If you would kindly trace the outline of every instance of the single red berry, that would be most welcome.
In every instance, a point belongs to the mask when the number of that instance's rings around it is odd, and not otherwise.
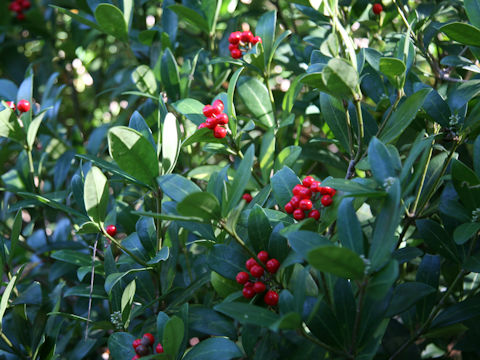
[[[212,106],[217,109],[219,113],[223,112],[224,108],[224,102],[219,99],[218,99],[213,102]]]
[[[319,220],[320,218],[320,212],[318,210],[314,209],[315,210],[310,211],[308,215],[309,218],[314,218],[315,220]]]
[[[265,294],[264,299],[264,300],[267,305],[274,306],[278,304],[279,297],[278,293],[272,290],[270,290]]]
[[[240,49],[233,49],[232,51],[231,49],[231,54],[232,58],[237,59],[241,58],[242,56],[242,51],[241,53]]]
[[[254,292],[257,293],[262,293],[266,290],[266,286],[263,282],[259,281],[256,281],[253,287]]]
[[[208,117],[212,117],[216,111],[214,109],[212,105],[206,104],[203,109],[203,113],[208,119]]]
[[[379,15],[383,10],[383,6],[381,4],[377,3],[373,5],[373,12],[375,15]]]
[[[16,107],[13,101],[7,101],[5,102],[8,107],[13,110],[17,109],[16,108]]]
[[[201,129],[206,127],[208,125],[205,123],[201,123],[198,127],[198,129]]]
[[[297,209],[299,206],[300,200],[301,200],[300,196],[296,195],[291,198],[290,203],[292,204],[293,208]]]
[[[136,360],[140,359],[140,356],[139,355],[135,355],[131,360]]]
[[[158,343],[155,349],[156,351],[156,353],[163,353],[164,351],[163,346],[159,343]]]
[[[232,32],[229,36],[229,43],[232,44],[238,44],[240,42],[241,36],[242,33],[238,31],[234,32]]]
[[[292,189],[293,196],[294,195],[299,195],[301,191],[304,187],[302,185],[298,184]]]
[[[288,202],[284,207],[285,211],[289,214],[293,213],[294,209],[294,208],[291,202]]]
[[[313,205],[312,201],[308,199],[302,199],[299,204],[299,208],[302,210],[308,210],[312,209]]]
[[[260,251],[257,255],[258,258],[261,262],[266,263],[268,260],[269,259],[269,255],[267,251]]]
[[[229,44],[228,48],[230,52],[235,49],[239,49],[238,46],[238,44]]]
[[[329,195],[324,195],[321,200],[322,205],[326,207],[327,207],[331,205],[333,201],[331,196]]]
[[[310,186],[310,190],[315,193],[320,191],[321,183],[320,181],[314,181]]]
[[[297,196],[299,196],[304,199],[310,199],[312,195],[312,191],[308,188],[305,188],[304,186],[304,188],[300,190],[300,194]]]
[[[251,31],[243,31],[245,32],[241,33],[241,41],[244,42],[248,43],[252,41],[254,37]]]
[[[11,10],[13,12],[17,12],[22,11],[22,7],[20,3],[16,2],[13,2],[9,4],[9,10]]]
[[[321,187],[320,186],[319,191],[321,195],[328,195],[330,194],[330,190],[331,188],[327,186],[328,187]]]
[[[269,273],[273,273],[272,274],[276,272],[280,266],[280,262],[277,259],[273,258],[269,260],[268,260],[266,264],[266,267]]]
[[[242,293],[245,298],[250,299],[254,297],[255,296],[255,292],[253,288],[254,287],[244,287],[242,291]]]
[[[250,272],[254,278],[259,278],[264,274],[264,270],[261,266],[257,265],[255,265],[251,267]]]
[[[17,20],[21,21],[25,20],[25,14],[24,14],[21,12],[17,12],[17,15],[16,16]]]
[[[213,130],[217,125],[218,123],[217,119],[213,117],[208,117],[205,121],[205,126],[208,128]]]
[[[23,9],[28,10],[31,6],[31,4],[29,0],[23,0],[22,3],[22,5]]]
[[[248,203],[250,203],[251,202],[253,198],[252,197],[249,193],[246,193],[242,195],[242,199],[243,199]]]
[[[239,272],[236,276],[236,279],[237,283],[244,285],[249,279],[249,277],[248,273],[241,271],[243,272]]]
[[[329,187],[329,195],[333,197],[336,193],[336,190],[332,188]]]
[[[137,339],[133,341],[132,345],[135,350],[140,344],[141,346],[141,339]]]
[[[254,285],[254,283],[249,281],[245,283],[244,286],[246,288],[252,288]]]
[[[246,266],[247,270],[251,271],[250,270],[254,265],[258,265],[256,261],[252,256],[251,258],[246,261]]]
[[[135,349],[136,354],[140,356],[140,357],[144,356],[149,355],[151,351],[150,346],[149,346],[142,344]]]
[[[152,344],[153,346],[155,339],[154,341],[154,336],[150,333],[146,333],[143,335],[143,339],[144,338],[148,339],[150,347]]]
[[[30,103],[26,100],[22,99],[22,101],[21,99],[17,105],[17,109],[21,112],[28,112],[30,109]]]
[[[224,113],[220,113],[220,114],[216,116],[216,117],[218,124],[220,124],[224,125],[228,123],[229,121],[229,120],[228,116]]]
[[[116,233],[117,235],[117,230],[115,225],[108,225],[106,228],[106,230],[107,234],[111,236],[111,237],[115,237]]]
[[[303,180],[302,182],[303,186],[308,187],[310,187],[315,181],[315,179],[314,178],[310,176],[306,176]]]
[[[226,128],[222,127],[217,125],[214,129],[214,137],[221,139],[226,137],[227,132]]]
[[[305,218],[305,214],[304,214],[303,210],[299,209],[295,209],[297,210],[294,210],[293,215],[294,219],[298,221],[303,220]]]
[[[254,36],[251,42],[254,45],[258,43],[262,43],[262,39],[258,36]]]

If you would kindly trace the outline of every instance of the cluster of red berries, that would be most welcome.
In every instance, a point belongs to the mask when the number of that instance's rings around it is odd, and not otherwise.
[[[135,351],[136,355],[131,360],[137,360],[143,356],[147,356],[153,352],[153,347],[155,340],[153,334],[147,333],[140,338],[133,341],[132,345]],[[155,353],[163,353],[164,351],[163,347],[159,342],[155,348]]]
[[[372,10],[375,15],[379,15],[383,10],[383,6],[379,3],[375,3],[373,6]]]
[[[111,237],[115,237],[115,236],[117,233],[117,229],[115,225],[108,225],[105,230],[106,230],[107,234],[111,236]]]
[[[251,202],[253,198],[251,194],[247,193],[246,193],[242,195],[242,199],[243,199],[247,202],[245,203],[249,203]]]
[[[5,102],[8,107],[14,111],[17,109],[20,113],[28,112],[30,109],[30,104],[27,100],[21,99],[17,105],[12,101],[7,101]]]
[[[262,43],[262,39],[258,36],[254,36],[251,31],[245,31],[243,32],[237,31],[231,33],[229,37],[229,48],[232,58],[237,59],[242,58],[243,52],[249,51],[252,46],[258,43]]]
[[[303,180],[301,185],[297,184],[292,190],[293,196],[290,201],[286,204],[284,208],[286,212],[293,215],[294,219],[299,221],[304,219],[307,216],[316,220],[319,220],[320,216],[320,212],[313,207],[313,203],[318,200],[319,196],[321,196],[321,203],[325,208],[332,204],[336,190],[328,186],[324,187],[320,186],[321,182],[316,180],[310,176],[306,176]]]
[[[16,13],[16,18],[21,21],[25,19],[25,16],[24,11],[29,9],[31,6],[31,2],[28,0],[13,0],[9,5],[9,10]]]
[[[265,273],[264,268],[252,257],[246,261],[246,268],[256,280],[256,282],[250,281],[250,275],[246,272],[243,271],[238,273],[235,280],[240,284],[244,286],[242,293],[245,298],[249,299],[253,298],[256,294],[260,294],[266,292],[266,285],[261,280]],[[265,251],[261,251],[257,254],[257,258],[262,262],[269,273],[272,274],[276,273],[281,264],[276,258],[269,259],[269,254]],[[264,296],[264,300],[267,305],[274,306],[278,304],[279,296],[277,292],[273,290],[268,290]]]
[[[224,107],[222,100],[216,99],[212,105],[205,105],[203,109],[203,113],[207,118],[204,123],[202,123],[197,127],[200,129],[206,127],[212,130],[215,137],[220,139],[225,137],[227,133],[227,129],[221,125],[226,125],[229,120],[227,114],[223,113]]]

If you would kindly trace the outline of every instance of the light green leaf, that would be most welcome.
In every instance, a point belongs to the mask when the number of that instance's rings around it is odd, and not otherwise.
[[[132,73],[132,80],[136,86],[139,91],[153,95],[155,95],[157,90],[157,85],[154,73],[149,66],[145,65],[139,65]]]
[[[264,126],[268,128],[273,127],[275,124],[272,106],[270,100],[268,91],[265,85],[257,79],[252,77],[242,76],[238,81],[238,85],[237,89],[240,97],[251,113],[255,116],[255,120],[259,122]]]
[[[95,10],[95,18],[102,31],[123,41],[128,41],[128,28],[121,10],[115,6],[111,4],[101,3],[103,4],[99,4]]]
[[[108,202],[108,184],[107,179],[100,169],[94,166],[93,165],[86,177],[84,187],[84,202],[87,213],[93,222],[99,223],[99,224],[103,222],[105,218]]]

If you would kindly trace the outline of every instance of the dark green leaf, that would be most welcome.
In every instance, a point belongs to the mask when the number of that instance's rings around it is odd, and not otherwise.
[[[125,360],[133,358],[136,355],[134,349],[131,345],[135,338],[134,336],[126,332],[116,332],[109,336],[108,343],[108,347],[110,351],[110,355],[113,360]]]
[[[331,273],[337,276],[357,280],[363,279],[364,275],[365,263],[357,254],[347,248],[342,248],[335,246],[322,246],[308,252],[307,259],[310,264],[318,270]]]
[[[220,205],[217,199],[214,195],[207,192],[198,192],[187,195],[177,206],[178,213],[184,216],[190,216],[200,218],[206,221],[213,220],[218,220],[220,217]]]
[[[352,198],[344,198],[341,202],[338,209],[337,226],[339,239],[342,245],[352,250],[358,254],[364,254],[363,238],[363,234],[360,223],[356,215]]]
[[[320,107],[323,118],[328,125],[330,129],[333,133],[335,137],[335,139],[339,141],[345,151],[349,151],[350,147],[348,133],[349,130],[347,124],[346,113],[342,103],[339,99],[322,92],[320,94]]]
[[[237,345],[232,341],[227,338],[220,337],[216,338],[214,337],[202,341],[190,350],[183,358],[183,360],[209,360],[214,359],[228,360],[242,357],[243,355]]]
[[[224,302],[214,306],[214,310],[224,314],[234,319],[243,324],[250,324],[257,325],[263,327],[269,327],[273,325],[279,318],[276,314],[270,311],[265,308],[254,305],[244,303]]]
[[[464,223],[457,227],[454,232],[453,236],[455,243],[461,245],[468,241],[470,238],[477,234],[480,229],[480,223]]]
[[[256,78],[242,76],[238,81],[237,91],[240,97],[250,111],[254,115],[254,119],[267,128],[272,128],[275,124],[274,115],[268,91],[265,85],[261,81]]]
[[[227,202],[224,207],[222,203],[222,214],[225,215],[232,209],[237,205],[241,198],[244,193],[246,186],[251,176],[254,159],[254,145],[252,144],[246,151],[242,160],[236,171],[232,184],[228,192],[228,198]]]
[[[174,56],[169,48],[166,48],[161,59],[160,71],[161,75],[162,83],[166,90],[167,94],[169,98],[174,100],[180,98],[180,79],[178,66]]]
[[[123,41],[128,41],[128,27],[121,10],[111,4],[102,3],[98,5],[95,11],[95,18],[97,22],[100,27],[104,32],[117,38]]]
[[[268,219],[263,210],[259,205],[255,205],[250,212],[248,219],[248,234],[249,240],[256,252],[267,249],[268,244],[268,240],[271,234],[272,230],[271,226]]]
[[[272,189],[273,194],[278,205],[283,208],[287,202],[289,202],[293,195],[292,190],[295,185],[300,184],[300,180],[294,172],[288,167],[284,166],[281,170],[277,172],[271,177],[270,181]]]
[[[331,94],[337,97],[350,97],[355,94],[359,85],[359,78],[356,70],[347,60],[340,58],[334,58],[329,60],[328,64],[322,69],[322,79],[324,86],[326,86]]]
[[[173,315],[166,323],[164,327],[163,334],[163,342],[162,344],[164,348],[165,354],[172,356],[172,358],[176,358],[180,349],[183,340],[184,334],[184,324],[181,318]]]
[[[408,282],[396,286],[393,293],[391,302],[388,308],[386,316],[390,317],[401,313],[407,310],[418,302],[418,301],[426,296],[436,292],[436,289],[431,286],[421,282]]]
[[[473,318],[480,316],[480,298],[477,294],[477,296],[467,299],[463,301],[450,306],[438,315],[432,323],[432,328],[437,328],[447,326],[461,322]]]
[[[258,21],[256,28],[255,34],[261,38],[264,51],[265,69],[273,56],[275,36],[276,22],[276,11],[269,11],[261,16]]]
[[[191,24],[208,33],[209,31],[209,26],[205,18],[199,13],[194,10],[182,5],[176,4],[168,7],[169,9],[174,11],[177,15],[185,20]]]
[[[175,201],[178,202],[182,201],[186,196],[193,193],[202,191],[196,184],[182,176],[177,174],[168,174],[162,176],[158,179],[158,183],[163,192],[169,197]]]

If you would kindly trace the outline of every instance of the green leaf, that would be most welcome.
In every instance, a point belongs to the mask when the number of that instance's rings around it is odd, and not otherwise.
[[[356,215],[353,203],[353,198],[344,198],[341,202],[338,209],[337,223],[338,235],[342,246],[349,248],[358,254],[364,254],[363,235],[360,223]]]
[[[211,276],[210,281],[212,286],[220,297],[225,298],[236,291],[240,290],[239,284],[235,281],[224,277],[214,271],[211,271]],[[219,335],[221,334],[216,334]]]
[[[465,45],[480,47],[480,30],[476,27],[469,24],[457,22],[453,22],[443,26],[438,30],[443,32],[451,39]]]
[[[271,127],[263,136],[260,150],[259,163],[260,167],[263,181],[267,182],[270,177],[270,173],[272,169],[274,164],[276,139],[275,134],[275,129]]]
[[[301,147],[292,145],[287,147],[283,148],[277,156],[276,156],[274,168],[275,170],[279,170],[285,166],[288,167],[293,167],[301,153],[302,149]]]
[[[342,102],[338,99],[323,92],[320,92],[320,108],[323,118],[336,138],[347,152],[350,148],[348,133],[348,129],[346,115]]]
[[[382,197],[386,195],[385,191],[380,191],[375,189],[372,185],[378,185],[373,182],[369,183],[364,181],[361,183],[355,181],[343,179],[335,178],[328,178],[322,182],[322,186],[328,186],[341,191],[347,192],[349,196],[357,196]]]
[[[17,280],[18,276],[20,276],[23,271],[24,267],[23,265],[22,267],[20,267],[16,274],[9,280],[8,284],[4,290],[0,301],[0,331],[2,331],[3,317],[7,308],[10,296],[13,290]]]
[[[121,10],[112,4],[107,4],[103,3],[99,4],[95,10],[95,18],[102,31],[123,41],[128,41],[128,27]]]
[[[317,233],[309,231],[299,230],[301,231],[293,231],[289,232],[284,235],[288,240],[288,242],[294,251],[306,259],[310,251],[315,249],[321,246],[331,246],[331,242],[326,238],[322,236]]]
[[[270,63],[273,56],[275,36],[276,22],[276,18],[277,16],[276,11],[269,11],[262,15],[259,19],[256,27],[255,34],[261,38],[264,52],[265,69],[268,65]]]
[[[451,168],[452,178],[455,189],[459,196],[462,203],[469,211],[473,211],[480,207],[480,180],[478,176],[471,169],[461,162],[456,159],[452,160]]]
[[[218,220],[220,217],[220,205],[217,199],[214,195],[207,192],[197,192],[186,196],[182,201],[178,203],[177,210],[181,215],[186,216],[190,216],[200,218],[207,222],[211,220]]]
[[[261,207],[256,204],[250,212],[248,219],[248,236],[249,240],[256,252],[267,249],[269,237],[270,237],[272,230],[271,226],[267,217],[265,213]]]
[[[480,316],[480,296],[476,295],[463,301],[450,306],[438,315],[432,323],[432,328],[442,327],[458,323],[473,318]]]
[[[59,12],[68,16],[75,20],[92,28],[100,31],[104,30],[97,24],[78,14],[66,9],[62,8],[58,6],[49,4],[49,6],[55,9]]]
[[[356,94],[357,89],[359,85],[359,80],[358,73],[356,70],[347,60],[339,58],[332,58],[322,70],[322,80],[324,85],[328,88],[330,93],[337,97],[350,97]]]
[[[395,88],[399,89],[403,88],[403,86],[405,79],[406,66],[403,61],[396,58],[385,57],[380,58],[379,68],[382,73],[385,74],[391,83]]]
[[[399,314],[407,310],[414,305],[420,300],[426,296],[435,293],[436,289],[429,285],[419,282],[408,282],[396,286],[393,292],[392,299],[390,304],[388,308],[386,316],[391,317],[395,315]]]
[[[397,279],[399,272],[399,265],[396,260],[392,259],[379,271],[372,275],[370,280],[368,284],[366,292],[369,297],[373,299],[383,299]]]
[[[23,143],[25,135],[20,126],[13,111],[9,108],[5,106],[5,107],[0,113],[0,137],[4,137],[9,138],[18,142]]]
[[[480,273],[480,254],[478,253],[476,254],[471,256],[467,258],[462,267],[466,270],[469,271],[477,273]]]
[[[108,133],[108,142],[111,157],[115,160],[119,167],[127,173],[137,178],[141,181],[151,186],[155,183],[155,179],[159,174],[159,166],[155,150],[151,143],[139,132],[130,128],[123,126],[117,126],[110,129]]]
[[[112,273],[108,275],[106,279],[104,284],[104,288],[106,293],[110,294],[110,293],[114,287],[121,279],[129,274],[137,272],[141,272],[149,270],[149,268],[138,268],[134,269],[131,269],[127,271],[119,273],[119,272]]]
[[[459,262],[459,256],[457,247],[452,238],[446,230],[438,223],[432,220],[428,219],[424,219],[422,220],[417,220],[415,223],[417,227],[420,237],[424,240],[428,247],[446,257],[455,262]]]
[[[22,210],[19,210],[15,216],[11,232],[10,241],[9,264],[11,264],[18,242],[22,227]]]
[[[169,48],[166,48],[162,56],[160,70],[162,83],[166,90],[167,94],[170,99],[175,100],[180,97],[180,79],[178,66],[174,56]]]
[[[414,119],[418,111],[431,90],[430,88],[425,88],[416,92],[410,96],[393,112],[391,117],[387,122],[384,129],[378,138],[384,143],[388,143],[393,141],[398,138],[411,123]]]
[[[208,254],[207,263],[210,268],[222,276],[228,279],[234,280],[238,272],[245,270],[244,264],[247,259],[246,255],[239,246],[228,245],[224,244],[215,244]]]
[[[187,99],[182,99],[175,102],[171,105],[175,108],[175,110],[183,115],[197,126],[204,122],[206,118],[203,114],[203,110],[204,104],[195,99],[189,98],[185,98]]]
[[[243,355],[237,345],[232,341],[227,338],[221,337],[213,337],[202,341],[198,344],[193,347],[183,358],[183,360],[206,360],[217,359],[228,360],[242,357]]]
[[[225,137],[224,139],[219,139],[214,137],[212,130],[207,128],[201,128],[203,129],[198,129],[190,136],[183,141],[181,145],[183,147],[191,145],[198,142],[217,143],[226,143]]]
[[[209,33],[209,26],[206,19],[199,13],[194,10],[182,5],[176,4],[168,7],[169,9],[174,11],[178,16],[207,33]]]
[[[476,139],[474,143],[473,150],[473,167],[478,177],[480,177],[480,134]]]
[[[154,258],[153,258],[146,263],[149,265],[153,265],[157,264],[162,261],[166,261],[169,257],[170,253],[169,247],[164,246],[160,251],[158,251]]]
[[[392,155],[384,144],[375,137],[372,138],[368,147],[368,159],[373,176],[379,184],[383,184],[386,179],[395,177],[398,169],[395,169],[396,159],[392,158]]]
[[[237,82],[241,74],[245,67],[241,67],[237,69],[230,79],[228,87],[227,95],[228,99],[228,107],[227,105],[228,112],[227,114],[229,118],[229,126],[232,132],[233,138],[236,138],[237,132],[237,121],[234,104],[233,99],[234,101],[234,95],[235,89],[237,85]]]
[[[36,138],[39,127],[45,115],[47,110],[43,110],[40,114],[36,116],[34,120],[29,124],[27,132],[27,144],[30,149],[32,148]]]
[[[254,159],[254,146],[252,143],[249,147],[245,153],[244,156],[237,169],[231,186],[228,192],[228,199],[226,205],[222,209],[222,215],[225,215],[232,209],[237,205],[241,198],[244,193],[246,186],[251,176]]]
[[[448,100],[448,104],[452,111],[456,111],[460,109],[468,103],[473,97],[477,96],[480,92],[480,80],[470,80],[461,84],[453,91],[449,95]]]
[[[162,344],[164,348],[165,354],[172,356],[172,358],[177,358],[178,353],[180,349],[184,336],[184,324],[181,318],[176,316],[172,316],[166,323],[164,327],[163,334],[163,340]]]
[[[156,95],[157,87],[157,83],[153,72],[148,65],[139,65],[132,73],[132,80],[139,91],[153,95]]]
[[[136,355],[134,349],[131,345],[135,339],[135,337],[127,332],[116,332],[109,336],[108,343],[108,348],[110,351],[110,355],[113,360],[125,360],[133,358]]]
[[[264,327],[269,327],[273,325],[279,318],[276,314],[270,311],[265,308],[250,304],[242,303],[224,302],[214,306],[214,310],[224,314],[234,319],[243,324],[250,324],[259,326]]]
[[[99,224],[103,222],[105,218],[108,203],[109,193],[109,189],[107,179],[100,169],[94,166],[92,166],[85,179],[84,190],[84,202],[87,213],[91,220]]]
[[[267,88],[261,81],[256,78],[244,76],[239,78],[238,83],[237,90],[240,97],[248,109],[254,116],[254,121],[258,122],[267,128],[273,127],[275,124],[274,116],[272,106]]]
[[[123,12],[126,25],[127,23],[127,28],[130,28],[130,26],[133,14],[133,10],[134,0],[123,0]]]
[[[179,126],[178,122],[176,118],[172,113],[168,113],[164,121],[162,129],[162,166],[165,173],[171,173],[174,168],[176,164],[178,155],[180,148],[180,135]]]
[[[278,205],[283,208],[290,200],[293,195],[292,190],[295,185],[300,184],[300,180],[297,176],[289,167],[285,166],[281,170],[277,172],[271,177],[270,181],[272,189],[273,194]]]
[[[187,195],[198,192],[202,191],[196,184],[182,176],[177,174],[169,174],[161,176],[158,180],[158,184],[163,192],[169,197],[175,201],[178,202],[182,201]]]
[[[480,28],[480,2],[477,0],[464,0],[464,7],[466,11],[468,17],[471,23],[478,28],[479,26]]]
[[[337,276],[349,279],[358,280],[362,279],[364,277],[365,263],[358,255],[349,249],[335,246],[321,246],[308,252],[307,259],[310,264],[318,270],[331,273]]]
[[[465,243],[466,242],[480,231],[480,223],[464,223],[457,227],[454,232],[453,237],[456,244],[461,245]]]
[[[65,249],[67,250],[62,250],[56,251],[50,256],[54,259],[72,264],[78,266],[88,266],[92,264],[92,259],[91,255],[84,253],[79,252],[75,250],[71,250]]]

